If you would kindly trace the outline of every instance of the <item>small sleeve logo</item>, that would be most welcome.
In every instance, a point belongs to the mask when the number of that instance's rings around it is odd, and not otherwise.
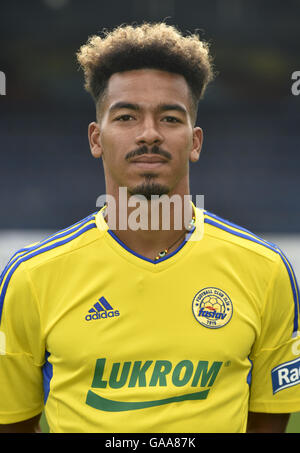
[[[282,390],[300,384],[300,358],[284,363],[274,368],[271,372],[272,384],[273,390],[273,394],[274,394]]]

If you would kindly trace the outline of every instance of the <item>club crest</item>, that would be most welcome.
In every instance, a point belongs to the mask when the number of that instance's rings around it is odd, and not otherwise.
[[[193,299],[192,308],[194,316],[199,323],[205,327],[215,329],[225,326],[231,320],[233,312],[233,306],[230,297],[221,289],[214,287],[207,287],[198,292]]]

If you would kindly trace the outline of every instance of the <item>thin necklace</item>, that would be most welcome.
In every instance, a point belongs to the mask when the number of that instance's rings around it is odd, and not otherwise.
[[[172,247],[178,242],[186,235],[186,230],[178,239],[167,248],[160,252],[158,254],[155,258],[155,262],[156,261],[166,256]],[[191,221],[189,223],[187,230],[191,231],[194,228],[195,224],[195,216],[193,216]]]
[[[160,252],[158,254],[155,258],[155,262],[156,261],[166,256],[172,247],[178,242],[186,235],[186,230],[180,237],[167,248]],[[191,231],[195,226],[195,216],[194,214],[187,228],[188,231]],[[103,215],[104,221],[105,219],[105,213],[106,209],[104,209]]]

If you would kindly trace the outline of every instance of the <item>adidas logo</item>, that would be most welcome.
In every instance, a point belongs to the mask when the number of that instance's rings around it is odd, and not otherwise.
[[[120,315],[119,311],[118,310],[114,310],[113,308],[104,297],[101,297],[93,306],[89,311],[90,314],[86,315],[85,318],[88,321],[102,319],[116,317]]]

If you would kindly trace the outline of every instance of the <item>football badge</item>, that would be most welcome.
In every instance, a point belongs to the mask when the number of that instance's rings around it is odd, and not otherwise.
[[[198,292],[193,299],[192,308],[194,316],[199,323],[204,326],[209,328],[216,329],[225,326],[231,319],[233,312],[233,306],[230,298],[223,290],[213,287],[207,287]]]

